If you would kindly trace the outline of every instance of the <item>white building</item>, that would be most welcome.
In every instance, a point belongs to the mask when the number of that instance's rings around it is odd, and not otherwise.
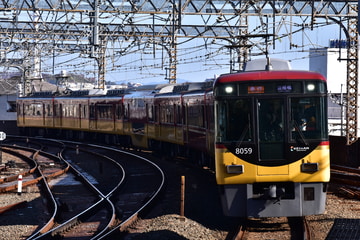
[[[328,88],[328,93],[341,93],[341,91],[346,92],[347,65],[346,57],[347,59],[347,53],[346,49],[332,48],[318,48],[316,49],[310,49],[309,70],[318,72],[322,74],[327,78]]]
[[[346,106],[341,107],[342,100],[345,100],[347,89],[347,60],[347,50],[343,44],[342,48],[338,48],[334,47],[330,48],[324,48],[310,49],[309,70],[319,72],[324,75],[327,79],[329,98],[329,106],[328,110],[329,120],[329,127],[330,135],[341,135],[341,129],[344,130],[346,127]],[[360,98],[358,98],[358,106],[360,106]],[[358,127],[358,136],[360,136],[360,132]],[[358,121],[360,115],[358,109]],[[345,130],[342,135],[345,136]],[[339,41],[340,43],[344,43],[343,41]],[[334,45],[332,41],[330,45]],[[345,98],[340,98],[343,96]]]

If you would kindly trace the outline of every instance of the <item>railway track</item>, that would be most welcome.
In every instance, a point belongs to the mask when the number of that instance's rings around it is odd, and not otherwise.
[[[314,239],[313,237],[312,230],[306,218],[306,217],[283,217],[279,218],[273,218],[255,219],[251,218],[247,219],[242,219],[240,224],[236,230],[229,235],[227,239],[238,240],[254,240],[268,238],[264,236],[266,232],[271,232],[271,236],[275,239],[281,239],[304,240],[310,240]]]
[[[101,198],[96,194],[89,192],[82,197],[86,199],[94,198],[91,202],[95,203],[99,202],[98,207],[94,207],[94,211],[90,210],[83,216],[76,216],[75,212],[80,213],[79,209],[75,209],[72,203],[62,204],[63,200],[55,198],[56,205],[61,213],[54,217],[54,229],[58,227],[57,233],[53,232],[53,236],[48,238],[52,239],[56,236],[68,239],[74,238],[78,239],[82,237],[85,239],[92,239],[97,233],[99,239],[111,239],[118,238],[129,223],[128,219],[136,218],[138,213],[131,214],[133,206],[129,206],[129,212],[121,206],[122,202],[129,202],[132,194],[123,192],[123,196],[118,195],[125,186],[121,186],[119,190],[110,194],[111,187],[102,189],[100,191],[109,196],[102,199],[108,199],[113,203],[115,211],[115,217],[110,227],[111,218],[107,218],[112,209],[107,207],[105,202],[100,203]],[[95,149],[95,146],[88,147],[80,145],[76,148],[76,144],[67,144],[69,145],[63,153],[63,157],[73,164],[78,171],[90,173],[86,178],[91,180],[97,174],[105,180],[104,176],[109,176],[105,182],[114,186],[116,181],[108,171],[109,165],[101,160],[101,155],[108,152],[106,148],[97,151],[96,156],[91,164],[90,161],[91,155],[91,149]],[[290,239],[292,231],[287,218],[275,218],[275,220],[264,219],[264,222],[253,218],[251,224],[245,229],[250,233],[246,233],[246,239],[257,239],[266,237],[270,239],[274,238],[279,239]],[[23,141],[25,146],[33,147],[37,151],[41,149],[55,156],[64,146],[53,143],[53,146],[34,142],[30,139],[27,143]],[[69,176],[63,175],[52,179],[48,181],[53,190],[58,182],[66,183],[65,179],[79,180],[77,174],[68,171]],[[5,210],[5,214],[10,214],[32,205],[18,200],[12,207],[9,203],[9,209],[1,208],[0,210]],[[130,161],[125,157],[121,157],[117,151],[106,156],[112,159],[111,155],[115,155],[113,160],[125,165]],[[139,175],[141,170],[135,166],[127,172],[130,175]],[[45,166],[52,165],[50,161],[46,163],[46,155],[39,155],[39,159]],[[76,190],[69,194],[69,199],[81,192]],[[23,155],[31,159],[34,154],[29,151]],[[135,185],[133,193],[141,191],[140,187]],[[23,163],[22,167],[27,172],[31,167],[24,168],[29,163]],[[348,173],[345,169],[343,174],[348,175],[356,175],[356,168],[354,173]],[[100,222],[101,216],[105,216],[107,221]],[[116,199],[121,197],[122,200],[115,205]],[[52,216],[54,210],[48,210],[49,214],[47,214]],[[45,225],[38,224],[37,231]],[[316,231],[319,227],[315,225],[311,228]],[[98,187],[106,184],[93,183]],[[64,196],[61,188],[57,193]],[[57,227],[67,222],[68,226]],[[43,238],[46,239],[44,234],[42,233],[33,238],[43,235]],[[313,218],[309,225],[315,224]],[[78,202],[85,202],[79,197]],[[354,204],[354,211],[359,208]],[[225,238],[228,239],[242,239],[240,238]],[[336,179],[332,175],[332,181]],[[325,220],[318,220],[319,223]],[[27,239],[31,235],[26,235]],[[335,171],[341,172],[339,169]],[[85,208],[90,206],[82,206]],[[300,239],[295,237],[292,239]],[[261,226],[261,229],[256,227]],[[68,143],[61,143],[65,145]],[[17,146],[22,144],[15,144]],[[134,194],[140,196],[141,194]]]
[[[356,168],[342,166],[336,165],[332,165],[331,168],[331,182],[336,184],[343,185],[339,188],[339,192],[349,198],[360,199],[360,169]]]
[[[67,142],[54,147],[44,143],[40,144],[42,149],[52,150],[51,157],[54,152],[68,166],[68,170],[61,175],[52,176],[54,170],[43,166],[55,166],[55,163],[49,163],[47,159],[48,155],[44,153],[37,154],[38,162],[34,163],[38,168],[42,168],[48,174],[42,177],[51,189],[50,194],[54,200],[53,217],[46,226],[42,227],[27,239],[104,239],[118,235],[124,230],[131,220],[134,220],[143,209],[148,206],[160,191],[164,183],[164,175],[160,168],[144,158],[118,150],[93,145],[89,146],[75,144]],[[26,139],[27,147],[32,140]]]

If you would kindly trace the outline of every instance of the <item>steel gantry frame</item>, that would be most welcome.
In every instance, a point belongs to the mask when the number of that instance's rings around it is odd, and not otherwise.
[[[358,12],[358,5],[349,5],[349,9],[348,32],[347,71],[347,94],[346,117],[346,133],[347,145],[353,144],[358,138],[357,134],[358,102],[358,56],[359,52],[358,41],[358,18],[356,17]]]
[[[78,53],[84,57],[95,59],[98,64],[98,88],[104,88],[107,65],[106,60],[110,57],[116,56],[120,57],[132,53],[136,48],[142,50],[147,46],[153,46],[154,56],[158,45],[168,54],[166,65],[167,73],[165,78],[171,83],[177,82],[178,50],[182,43],[197,39],[203,39],[206,47],[213,42],[226,47],[230,53],[230,71],[240,70],[252,53],[263,54],[280,39],[288,38],[290,48],[297,48],[296,44],[292,42],[292,36],[298,32],[319,27],[331,23],[331,19],[336,19],[340,22],[347,22],[348,51],[347,108],[347,134],[348,144],[354,143],[357,139],[358,54],[357,0],[305,0],[301,1],[291,0],[250,0],[246,1],[230,0],[21,0],[1,0],[0,5],[0,55],[2,65],[11,67],[16,60],[6,57],[12,52],[20,52],[18,59],[23,59],[20,69],[26,69],[29,78],[41,78],[40,66],[37,58],[50,53],[55,56],[67,53]],[[23,82],[29,82],[28,78]],[[257,25],[253,26],[254,21]]]

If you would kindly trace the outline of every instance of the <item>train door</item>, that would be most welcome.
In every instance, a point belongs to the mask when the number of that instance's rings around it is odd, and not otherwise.
[[[82,115],[83,113],[82,112],[83,108],[82,110],[83,105],[81,103],[78,105],[79,109],[78,117],[79,123],[79,127],[81,130],[82,126]]]
[[[258,99],[257,109],[258,121],[258,125],[259,133],[258,131],[259,151],[259,160],[279,160],[285,158],[284,153],[285,136],[284,132],[285,122],[285,107],[283,99],[275,98],[268,98],[264,99]]]
[[[96,129],[97,125],[96,124],[96,105],[93,103],[91,103],[89,110],[89,129]]]
[[[62,124],[62,120],[63,112],[62,114],[63,105],[57,101],[57,102],[54,103],[54,126],[56,127],[60,127],[60,129],[63,125]]]
[[[17,104],[17,123],[20,127],[21,126],[25,125],[25,106],[24,101],[18,101]]]

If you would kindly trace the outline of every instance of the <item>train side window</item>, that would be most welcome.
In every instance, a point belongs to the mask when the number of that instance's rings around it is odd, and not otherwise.
[[[49,117],[53,116],[53,112],[52,105],[51,104],[47,104],[46,107],[46,115]]]
[[[166,119],[167,117],[167,123],[174,123],[174,105],[171,105],[167,106],[167,110],[166,111],[167,115]]]
[[[205,113],[206,115],[205,106],[203,105],[201,105],[201,110],[202,116],[201,127],[206,127],[206,123],[205,125],[206,121],[206,117]]]
[[[16,101],[7,101],[7,112],[16,112]]]
[[[104,104],[100,105],[97,105],[98,111],[97,110],[98,114],[98,118],[101,119],[113,119],[113,114],[112,110],[113,108],[111,104]]]
[[[150,104],[146,103],[146,107],[147,117],[148,121],[151,121],[152,123],[153,119],[153,109],[152,105],[150,108],[149,105]]]
[[[54,116],[56,117],[60,117],[61,115],[61,108],[62,108],[61,104],[54,104]]]
[[[207,108],[207,117],[208,129],[214,129],[215,125],[214,127],[213,115],[214,117],[214,109],[213,105],[208,105]]]
[[[204,126],[204,122],[203,118],[204,118],[203,110],[204,110],[202,106],[195,105],[193,106],[189,105],[191,106],[188,106],[188,117],[187,115],[188,125],[196,126],[201,127],[203,127]]]
[[[89,118],[91,119],[95,119],[95,106],[93,103],[91,106],[90,104]]]
[[[122,104],[116,104],[116,119],[120,120],[121,118],[122,120],[123,108]]]
[[[72,105],[72,112],[73,110],[72,115],[72,116],[78,118],[79,117],[78,112],[77,105],[75,104],[76,105]]]
[[[128,120],[130,116],[129,107],[130,107],[128,103],[124,108],[124,120]]]
[[[29,115],[36,116],[42,116],[43,112],[43,105],[40,103],[33,103],[35,104],[31,104],[31,106],[29,108],[30,112],[29,110]]]
[[[158,111],[159,107],[160,106],[156,105],[152,108],[154,108],[154,122],[159,122],[159,115]]]
[[[80,107],[79,107],[81,110],[81,116],[79,117],[83,118],[87,118],[88,114],[86,113],[88,113],[88,109],[86,105],[80,105]]]
[[[177,124],[181,124],[182,123],[181,114],[181,107],[180,105],[176,105],[175,107],[176,109],[176,122]]]

